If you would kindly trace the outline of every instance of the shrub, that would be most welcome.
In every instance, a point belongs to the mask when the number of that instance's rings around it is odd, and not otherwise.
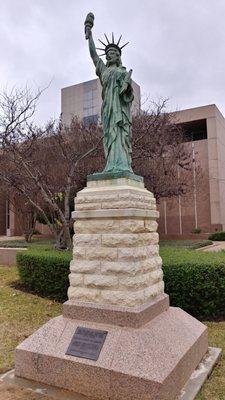
[[[30,251],[17,253],[17,263],[20,279],[27,289],[44,296],[49,296],[59,301],[63,301],[67,300],[67,291],[69,284],[68,276],[69,274],[69,266],[72,256],[70,252],[50,251],[46,251],[28,250]]]
[[[165,291],[170,297],[170,301],[172,306],[180,307],[192,315],[200,319],[216,319],[225,317],[225,252],[213,253],[203,253],[192,250],[165,247],[160,250],[160,254],[163,260],[163,267],[165,286]],[[21,282],[30,290],[44,296],[50,296],[57,300],[62,301],[67,300],[67,289],[69,285],[68,277],[70,261],[72,257],[71,253],[66,252],[29,250],[17,254],[17,261]]]
[[[163,261],[163,267],[165,286],[165,292],[170,295],[170,301],[172,306],[180,307],[195,317],[202,319],[215,319],[225,317],[225,257],[224,253],[216,254],[197,253],[189,250],[169,249],[164,248],[161,254]]]
[[[192,249],[196,249],[208,246],[213,244],[214,243],[210,240],[200,240],[202,241],[198,241],[194,243],[189,247]]]
[[[221,231],[217,232],[210,234],[208,238],[209,240],[218,241],[225,241],[225,231]]]
[[[41,235],[41,232],[37,229],[33,229],[32,231],[32,235]]]
[[[200,229],[202,228],[197,227],[193,229],[192,232],[192,233],[199,234],[200,234],[202,230]]]

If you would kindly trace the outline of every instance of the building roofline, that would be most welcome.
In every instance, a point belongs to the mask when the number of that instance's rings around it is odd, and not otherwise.
[[[190,121],[205,119],[213,117],[215,118],[216,117],[220,119],[225,120],[223,115],[216,105],[217,104],[210,104],[206,105],[190,108],[178,110],[170,113],[173,118],[174,116],[177,121],[177,122],[184,123]]]
[[[175,114],[180,112],[184,112],[194,110],[192,111],[199,109],[199,110],[204,109],[209,107],[216,108],[219,110],[217,106],[215,105],[217,104],[211,103],[213,104],[208,104],[194,107],[188,108],[183,109],[171,112],[171,114]]]
[[[95,81],[96,81],[100,78],[95,78],[93,79],[89,79],[91,80],[81,82],[71,85],[61,88],[61,91],[65,89],[71,88],[75,86],[79,86],[88,83]]]

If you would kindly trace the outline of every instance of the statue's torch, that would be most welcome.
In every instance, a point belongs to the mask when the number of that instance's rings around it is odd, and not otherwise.
[[[92,13],[88,13],[87,17],[86,18],[84,23],[85,27],[85,35],[86,39],[89,39],[90,34],[91,30],[94,25],[94,14]]]

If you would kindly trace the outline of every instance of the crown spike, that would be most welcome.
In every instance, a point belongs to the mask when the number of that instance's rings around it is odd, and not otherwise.
[[[104,42],[99,39],[97,40],[106,47],[107,46]]]
[[[100,50],[105,52],[105,49],[102,48],[98,48],[96,47],[97,50]]]
[[[104,35],[108,43],[109,44],[110,44],[109,40],[106,34],[104,32]]]
[[[130,43],[128,42],[126,43],[122,46],[120,48],[122,51],[122,47],[123,48],[128,44]]]
[[[117,43],[117,47],[118,46],[122,37],[122,36],[121,34]]]
[[[99,57],[105,56],[105,53],[101,54],[100,53]]]
[[[114,45],[114,33],[112,31],[112,42]]]

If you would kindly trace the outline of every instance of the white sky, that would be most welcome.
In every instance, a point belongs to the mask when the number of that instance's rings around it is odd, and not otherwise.
[[[154,100],[160,97],[170,99],[169,110],[180,109],[215,103],[225,116],[225,0],[219,0],[74,0],[0,0],[0,91],[7,87],[19,86],[44,87],[51,81],[51,85],[41,97],[36,119],[41,122],[60,116],[60,88],[95,78],[95,70],[89,55],[86,41],[84,37],[84,21],[88,12],[92,11],[96,17],[93,35],[96,40],[104,38],[104,32],[109,34],[113,31],[117,39],[122,33],[124,42],[129,41],[129,45],[124,48],[122,60],[127,69],[133,68],[133,78],[141,87],[143,98],[147,96]]]

